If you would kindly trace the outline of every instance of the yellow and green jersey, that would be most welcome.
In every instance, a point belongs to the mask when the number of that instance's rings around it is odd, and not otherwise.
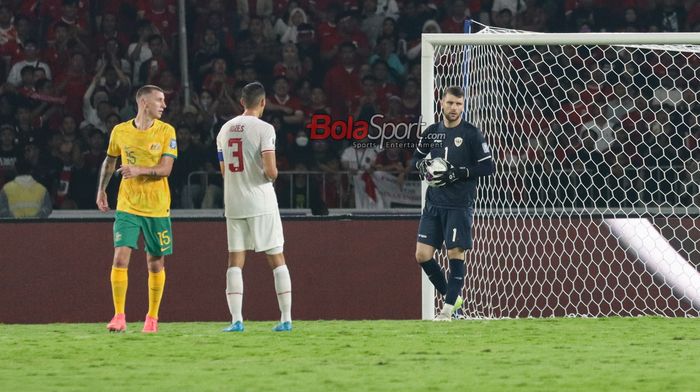
[[[136,128],[133,120],[116,125],[111,134],[107,154],[113,157],[121,157],[122,164],[146,167],[152,167],[157,165],[162,157],[166,155],[177,159],[177,147],[175,130],[171,125],[156,119],[151,127],[145,130],[140,130]],[[141,216],[152,217],[165,217],[169,216],[171,201],[168,182],[166,177],[137,176],[129,179],[122,179],[118,195],[117,210]]]

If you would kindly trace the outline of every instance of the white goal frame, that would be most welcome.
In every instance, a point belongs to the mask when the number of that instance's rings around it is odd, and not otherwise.
[[[536,33],[524,32],[510,33],[506,32],[497,34],[423,34],[421,45],[421,84],[422,98],[421,103],[422,127],[421,132],[432,123],[435,116],[435,77],[434,73],[435,59],[435,50],[437,46],[448,45],[463,46],[467,48],[471,45],[514,45],[518,46],[555,45],[625,45],[629,46],[642,45],[700,45],[700,33]],[[422,277],[421,300],[421,316],[425,321],[435,317],[435,289],[425,274],[421,273]],[[694,268],[689,269],[697,274],[678,284],[692,286],[700,293],[700,276]],[[688,268],[680,265],[687,262],[681,258],[678,265],[668,265],[664,267],[658,267],[659,273],[664,274],[666,270],[677,270],[677,268]],[[633,224],[641,219],[622,219],[612,230],[620,230],[621,226]],[[668,259],[663,259],[664,264],[674,259],[678,255],[674,254]],[[633,227],[632,232],[640,230],[647,227]],[[649,253],[640,248],[640,256]],[[423,204],[425,201],[425,182],[423,188]],[[700,294],[698,294],[697,303],[700,304]],[[480,238],[474,238],[475,243],[479,242]],[[634,240],[628,241],[634,247]],[[476,219],[480,219],[476,210]],[[691,294],[690,299],[696,300]],[[492,156],[497,157],[496,151]],[[605,223],[611,225],[610,221]]]

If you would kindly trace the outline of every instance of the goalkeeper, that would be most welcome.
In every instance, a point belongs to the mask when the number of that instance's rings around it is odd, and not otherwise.
[[[459,87],[452,86],[445,90],[440,101],[444,120],[429,126],[424,130],[413,157],[412,166],[418,169],[421,178],[429,183],[418,231],[416,249],[416,259],[439,293],[444,296],[444,307],[434,320],[439,321],[450,321],[453,313],[460,308],[463,301],[460,295],[463,285],[465,270],[465,252],[472,247],[472,239],[471,230],[478,178],[493,174],[495,170],[489,147],[480,131],[473,125],[461,119],[464,109],[464,91]],[[449,279],[446,280],[444,271],[434,258],[435,250],[442,247],[444,241],[449,259]],[[431,158],[426,159],[429,153]]]

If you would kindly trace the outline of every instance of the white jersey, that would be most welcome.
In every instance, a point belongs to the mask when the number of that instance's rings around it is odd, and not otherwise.
[[[217,137],[217,145],[219,161],[224,163],[224,195],[225,217],[234,219],[245,218],[279,212],[275,191],[272,182],[266,178],[263,169],[262,153],[268,151],[275,152],[275,131],[272,125],[253,116],[241,115],[230,120],[223,125]]]

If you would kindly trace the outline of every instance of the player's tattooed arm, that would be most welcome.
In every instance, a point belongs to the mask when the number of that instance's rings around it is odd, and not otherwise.
[[[117,158],[108,155],[103,162],[101,168],[100,172],[97,192],[96,201],[97,206],[100,211],[105,212],[109,210],[108,199],[105,191],[110,180],[115,170]]]
[[[174,158],[165,154],[155,166],[147,167],[132,165],[122,165],[117,171],[126,179],[133,178],[139,176],[146,176],[154,178],[168,177],[172,171],[174,160]]]
[[[117,157],[114,157],[107,155],[105,159],[102,164],[99,177],[98,187],[98,191],[105,191],[108,185],[109,181],[114,173],[116,167]]]

